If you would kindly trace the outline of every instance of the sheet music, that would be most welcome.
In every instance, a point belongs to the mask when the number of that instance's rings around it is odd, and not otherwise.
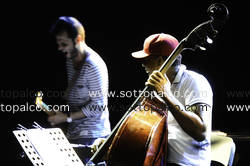
[[[77,155],[67,139],[61,129],[57,128],[46,129],[36,128],[38,129],[18,130],[13,131],[14,134],[34,166],[85,166]]]

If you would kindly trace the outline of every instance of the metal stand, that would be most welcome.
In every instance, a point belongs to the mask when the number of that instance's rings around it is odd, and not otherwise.
[[[37,125],[35,129],[28,129],[22,126],[18,129],[20,130],[14,130],[13,132],[15,136],[25,152],[28,157],[34,166],[84,166],[84,165],[78,156],[65,136],[61,129],[57,128],[46,129],[41,127],[37,124],[35,125]]]

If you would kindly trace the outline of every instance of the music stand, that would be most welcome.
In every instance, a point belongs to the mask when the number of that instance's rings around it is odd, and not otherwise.
[[[84,165],[78,156],[65,136],[61,129],[57,128],[52,128],[46,129],[39,126],[37,127],[39,128],[32,129],[28,129],[22,126],[19,130],[14,130],[13,132],[18,141],[22,147],[24,151],[34,166],[84,166]]]

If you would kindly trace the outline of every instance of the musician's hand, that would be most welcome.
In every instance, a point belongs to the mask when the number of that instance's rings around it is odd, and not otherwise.
[[[97,138],[91,146],[91,153],[94,154],[98,149],[105,141],[107,139],[103,138]]]
[[[156,91],[159,95],[159,93],[164,94],[170,92],[171,83],[170,82],[168,79],[169,78],[164,77],[162,73],[158,71],[153,71],[153,72],[149,77],[146,83],[147,86],[151,86],[155,88]]]
[[[67,116],[67,115],[59,111],[57,111],[56,114],[48,117],[48,123],[49,121],[52,126],[55,125],[65,122],[66,122]]]

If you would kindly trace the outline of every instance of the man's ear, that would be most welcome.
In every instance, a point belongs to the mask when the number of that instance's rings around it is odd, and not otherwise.
[[[158,62],[158,66],[162,65],[164,62],[164,58],[163,60],[162,56],[159,56],[158,59],[157,64]]]
[[[75,38],[75,43],[78,44],[82,41],[82,37],[83,36],[79,35]]]

